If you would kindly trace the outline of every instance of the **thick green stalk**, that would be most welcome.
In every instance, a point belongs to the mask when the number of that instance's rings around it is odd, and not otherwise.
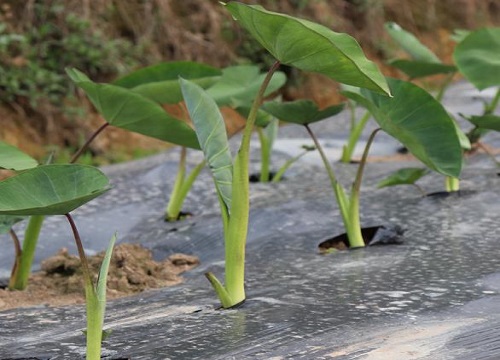
[[[447,176],[445,179],[445,187],[447,192],[450,192],[459,191],[460,185],[459,179]]]
[[[370,112],[367,111],[355,126],[351,130],[348,141],[347,145],[343,147],[343,152],[341,158],[341,162],[345,163],[349,163],[351,161],[354,150],[363,130],[371,116]]]
[[[278,68],[280,63],[276,61],[267,74],[252,105],[243,133],[241,144],[233,166],[232,206],[229,216],[229,220],[225,229],[225,285],[223,289],[219,282],[212,273],[207,275],[219,297],[224,308],[236,307],[246,299],[244,284],[245,258],[245,248],[248,229],[249,213],[249,183],[248,174],[250,145],[250,141],[258,110],[262,102],[265,91],[274,73]]]
[[[24,234],[23,247],[19,259],[19,263],[15,265],[14,273],[12,275],[9,282],[9,289],[14,290],[24,290],[28,283],[28,279],[31,273],[31,268],[34,257],[37,244],[42,225],[45,217],[41,215],[34,216],[31,216]]]
[[[270,178],[270,150],[269,141],[266,137],[262,128],[257,127],[257,131],[260,141],[261,161],[260,182],[269,182]]]

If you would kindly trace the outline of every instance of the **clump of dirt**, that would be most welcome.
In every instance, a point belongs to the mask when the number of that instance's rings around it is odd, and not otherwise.
[[[160,262],[153,260],[151,251],[137,244],[120,244],[114,249],[110,265],[107,283],[107,298],[112,299],[127,296],[149,289],[171,286],[182,282],[180,274],[197,266],[199,262],[198,257],[181,254],[174,254]],[[37,305],[57,306],[84,303],[84,289],[82,272],[79,258],[68,253],[67,249],[62,249],[55,255],[45,260],[42,264],[42,271],[32,275],[26,291],[18,291],[0,290],[0,311],[13,308]],[[96,278],[105,253],[103,252],[88,258],[90,268]]]

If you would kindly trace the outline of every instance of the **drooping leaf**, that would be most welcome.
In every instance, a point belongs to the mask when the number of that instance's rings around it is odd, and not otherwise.
[[[341,83],[370,89],[390,96],[390,92],[384,77],[375,64],[366,58],[361,48],[354,38],[346,34],[334,32],[324,26],[305,20],[274,12],[268,11],[259,6],[246,5],[235,1],[231,1],[225,5],[234,18],[268,51],[278,60],[282,63],[306,71],[321,73]]]
[[[9,232],[13,225],[25,219],[27,217],[12,215],[0,215],[0,234],[4,234]]]
[[[471,123],[480,128],[497,131],[500,131],[500,116],[496,115],[484,115],[482,116],[472,116],[468,119]]]
[[[422,62],[433,63],[441,63],[440,59],[428,48],[424,45],[411,33],[401,28],[397,23],[392,22],[388,22],[384,24],[384,26],[387,32],[395,42],[411,56],[414,60]]]
[[[136,93],[128,89],[113,85],[107,84],[98,84],[91,81],[86,75],[75,69],[68,69],[67,73],[76,84],[85,91],[87,95],[99,112],[109,124],[124,129],[183,146],[200,150],[195,131],[185,123],[169,115],[165,111],[159,104]]]
[[[113,82],[113,85],[127,88],[133,91],[161,104],[174,104],[182,101],[182,96],[178,80],[179,76],[192,81],[204,88],[211,86],[219,80],[222,73],[219,69],[200,63],[188,61],[176,61],[174,62],[165,62],[140,69]]]
[[[102,194],[110,189],[108,178],[97,168],[90,166],[70,164],[62,165],[42,165],[22,172],[0,182],[0,215],[64,215]]]
[[[8,144],[0,140],[0,169],[6,169],[19,171],[35,167],[38,165],[38,162],[34,159],[14,146]]]
[[[399,59],[389,62],[390,65],[400,70],[408,76],[413,79],[434,75],[441,74],[448,74],[456,72],[457,68],[453,65],[448,65],[439,63],[410,60]]]
[[[297,124],[304,125],[316,122],[338,114],[344,109],[344,104],[342,104],[331,106],[322,110],[319,110],[316,104],[310,100],[298,100],[291,102],[281,102],[273,101],[264,103],[261,108],[265,111],[271,114],[277,118],[283,121]]]
[[[209,95],[214,99],[219,106],[228,106],[235,107],[241,104],[250,105],[256,96],[261,85],[266,75],[265,73],[260,73],[259,68],[253,65],[241,65],[229,67],[224,69],[221,79],[211,87],[206,90]],[[266,90],[265,95],[266,96],[276,91],[284,85],[286,81],[286,77],[284,72],[275,72]]]
[[[187,80],[180,78],[180,83],[184,99],[191,118],[195,126],[198,139],[213,175],[218,192],[227,208],[230,210],[232,197],[232,160],[224,120],[215,101],[199,86]]]
[[[354,93],[344,93],[344,95],[354,99],[370,111],[382,129],[405,145],[411,153],[431,169],[441,173],[445,175],[458,178],[462,167],[462,149],[453,120],[441,104],[427,92],[414,84],[405,81],[394,79],[388,79],[394,98],[387,98],[370,91],[362,90],[362,96]]]
[[[429,173],[428,169],[422,168],[404,168],[396,171],[391,174],[387,177],[380,181],[377,185],[378,188],[389,187],[387,186],[406,185],[404,184],[410,185],[415,184],[416,180],[417,181],[424,176]]]
[[[500,28],[486,28],[472,32],[465,37],[455,48],[453,56],[456,64],[460,72],[479,90],[494,86],[500,86],[500,58],[498,55],[500,52]]]

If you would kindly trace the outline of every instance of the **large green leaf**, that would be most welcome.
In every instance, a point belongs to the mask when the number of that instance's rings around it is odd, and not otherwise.
[[[479,128],[497,131],[500,131],[500,116],[496,115],[484,115],[482,116],[471,116],[471,117],[467,119],[473,124]]]
[[[400,185],[411,185],[430,172],[429,170],[424,168],[403,168],[394,172],[387,177],[380,181],[377,185],[378,188]]]
[[[334,32],[324,26],[312,22],[265,10],[260,6],[252,6],[233,1],[225,5],[236,20],[268,51],[280,62],[302,70],[315,72],[323,74],[339,82],[370,89],[374,91],[389,95],[390,91],[384,78],[375,64],[366,58],[361,48],[354,38],[346,34]]]
[[[98,84],[91,81],[86,75],[75,69],[68,69],[67,73],[76,84],[84,90],[96,108],[108,123],[117,127],[190,148],[200,149],[197,139],[195,131],[185,123],[167,114],[163,108],[157,103],[138,94],[128,89],[113,85],[107,84]]]
[[[233,170],[232,161],[224,120],[215,101],[199,86],[187,80],[180,78],[180,83],[184,99],[191,118],[195,126],[197,135],[201,146],[213,175],[218,192],[228,209],[230,211],[232,196],[232,174]]]
[[[264,103],[261,108],[265,111],[271,114],[282,121],[303,125],[317,122],[340,113],[344,108],[344,104],[335,105],[321,110],[319,110],[316,104],[310,100],[299,100],[291,102],[283,102],[273,101]]]
[[[445,175],[458,178],[462,167],[462,149],[453,120],[441,104],[430,94],[416,85],[405,81],[394,79],[388,79],[394,98],[388,98],[366,90],[362,91],[363,96],[353,93],[343,93],[348,97],[353,98],[360,104],[370,111],[382,129],[405,145],[411,153],[431,169],[441,173]]]
[[[214,85],[207,89],[207,93],[212,96],[219,106],[230,106],[235,107],[241,104],[251,104],[256,96],[263,81],[266,76],[266,73],[260,73],[259,67],[252,65],[242,65],[224,68],[222,78]],[[286,81],[286,75],[282,72],[275,72],[266,90],[265,95],[266,96],[276,91],[284,85]]]
[[[96,167],[73,164],[65,164],[63,165],[43,165],[27,170],[0,182],[0,215],[64,215],[102,194],[110,189],[108,178]]]
[[[219,69],[200,63],[188,61],[177,61],[175,62],[165,62],[140,69],[113,82],[113,85],[128,88],[150,99],[162,104],[173,104],[182,101],[182,96],[178,80],[179,76],[190,80],[205,88],[211,86],[219,80],[222,73]]]
[[[409,54],[414,60],[422,62],[441,63],[440,59],[428,48],[424,45],[411,33],[403,29],[397,24],[393,22],[386,22],[384,26],[387,32],[395,42]]]
[[[453,65],[448,65],[439,63],[429,62],[410,60],[399,59],[389,62],[390,65],[400,70],[413,79],[423,77],[440,74],[447,74],[456,72],[457,68]]]
[[[38,165],[38,162],[34,159],[17,148],[2,141],[0,141],[0,169],[6,169],[19,171],[35,167]]]
[[[468,35],[456,46],[453,56],[456,64],[460,72],[479,90],[494,86],[500,86],[500,28],[485,28],[473,32]]]

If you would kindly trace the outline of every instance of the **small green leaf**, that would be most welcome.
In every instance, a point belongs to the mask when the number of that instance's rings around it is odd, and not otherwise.
[[[67,73],[78,86],[83,89],[98,111],[110,125],[183,146],[200,150],[195,131],[185,123],[167,114],[163,108],[155,102],[129,90],[118,86],[107,84],[98,84],[91,81],[86,75],[75,69],[68,69]]]
[[[241,104],[250,104],[256,96],[261,85],[266,75],[265,73],[260,73],[259,68],[253,65],[242,65],[224,68],[222,78],[215,85],[206,90],[209,95],[213,97],[216,102],[219,106],[228,106],[235,107]],[[286,75],[282,72],[275,72],[266,90],[265,95],[266,96],[276,91],[284,85],[286,81]]]
[[[487,129],[489,130],[500,131],[500,116],[496,115],[484,115],[482,116],[471,116],[471,117],[467,119],[473,124],[479,128]]]
[[[0,141],[0,169],[6,169],[19,171],[31,168],[38,166],[38,162],[34,159],[17,148],[2,141]]]
[[[9,232],[13,225],[14,225],[19,222],[24,220],[27,217],[12,215],[0,215],[0,234],[4,234]]]
[[[394,98],[388,98],[363,89],[362,96],[354,93],[344,93],[344,95],[355,100],[370,111],[382,129],[405,145],[411,153],[431,169],[451,177],[459,177],[462,166],[462,150],[453,119],[449,115],[442,105],[429,93],[412,83],[395,79],[388,79]]]
[[[424,45],[411,33],[401,28],[397,23],[392,22],[388,22],[384,24],[384,26],[387,32],[395,42],[409,54],[414,60],[422,62],[433,63],[441,63],[440,59],[428,48]]]
[[[327,27],[305,20],[266,10],[260,6],[246,5],[235,1],[231,1],[225,5],[234,18],[268,51],[281,63],[306,71],[321,73],[339,82],[372,90],[390,96],[390,91],[383,76],[375,64],[366,58],[361,48],[354,38],[346,34],[333,32]]]
[[[72,164],[63,165],[43,165],[23,171],[17,175],[6,179],[0,182],[0,215],[64,215],[102,194],[110,189],[108,178],[96,167]]]
[[[455,48],[453,56],[456,64],[460,72],[479,90],[494,86],[500,86],[500,57],[497,55],[500,54],[500,28],[486,28],[472,32],[465,37]]]
[[[113,250],[115,242],[116,242],[117,234],[115,233],[110,240],[104,257],[102,262],[97,280],[96,291],[97,300],[103,304],[102,311],[104,312],[106,301],[106,291],[107,277],[111,260]]]
[[[402,185],[406,184],[409,185],[413,185],[417,181],[424,176],[429,173],[428,169],[422,168],[404,168],[396,171],[387,177],[382,180],[378,183],[377,187],[380,188],[391,186]]]
[[[344,104],[342,104],[331,106],[322,110],[319,110],[316,104],[310,100],[299,100],[291,102],[284,102],[286,103],[275,101],[264,103],[261,108],[265,111],[271,114],[277,118],[283,121],[297,124],[304,125],[316,122],[338,114],[344,109]]]
[[[452,40],[457,43],[461,42],[465,37],[471,33],[471,31],[470,30],[460,29],[455,29],[452,34],[451,37]]]
[[[448,74],[456,72],[457,70],[456,66],[437,63],[427,62],[411,60],[406,60],[400,59],[389,62],[390,65],[400,70],[408,76],[413,79],[434,75],[441,74]]]
[[[224,203],[229,210],[231,209],[232,193],[232,176],[233,168],[231,155],[224,120],[215,101],[199,86],[187,80],[180,78],[180,83],[185,102],[191,118],[195,126],[198,139],[213,175],[217,189]]]
[[[165,62],[140,69],[113,82],[113,85],[128,88],[145,97],[162,104],[174,104],[182,101],[182,96],[178,80],[179,76],[192,81],[205,88],[211,86],[219,80],[222,73],[220,70],[204,64],[188,61],[177,61],[175,62]]]

